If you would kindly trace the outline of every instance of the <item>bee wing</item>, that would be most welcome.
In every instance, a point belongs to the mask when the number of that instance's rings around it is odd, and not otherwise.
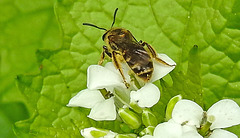
[[[148,64],[149,61],[151,61],[151,58],[147,52],[144,48],[140,47],[134,48],[136,47],[130,47],[129,49],[125,51],[123,56],[126,61],[130,67],[134,65],[140,64],[138,65],[143,66],[147,64]]]
[[[153,64],[152,60],[150,56],[147,52],[143,47],[132,47],[125,51],[123,55],[123,56],[127,63],[134,73],[136,73],[138,77],[142,78],[143,80],[148,81],[150,78],[153,71]]]

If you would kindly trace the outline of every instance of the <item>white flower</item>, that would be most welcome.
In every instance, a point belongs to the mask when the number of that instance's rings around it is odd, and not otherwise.
[[[230,132],[224,130],[218,129],[220,128],[224,128],[240,124],[240,109],[238,105],[233,100],[225,99],[219,101],[210,107],[206,114],[207,114],[207,118],[210,123],[212,123],[209,129],[213,131],[211,135],[209,136],[212,138],[221,138],[220,135],[230,138],[234,138],[237,136],[236,135]],[[200,126],[200,124],[203,117],[203,111],[201,107],[195,103],[189,100],[179,100],[181,101],[177,102],[173,110],[172,115],[172,119],[176,122],[180,124],[184,124],[197,127],[198,129]]]
[[[114,67],[113,63],[112,62],[108,62],[105,67],[98,65],[91,65],[88,67],[87,74],[87,85],[88,89],[92,89],[90,90],[97,89],[101,89],[105,88],[108,90],[113,90],[113,88],[118,87],[126,88],[125,87],[123,80],[120,74]],[[127,76],[129,79],[129,80],[131,79]]]
[[[95,138],[101,136],[101,138],[113,138],[118,134],[109,130],[101,129],[99,129],[92,127],[89,128],[86,128],[81,130],[81,135],[85,138]]]
[[[67,106],[76,107],[80,107],[91,108],[91,111],[88,117],[98,121],[105,120],[115,120],[116,118],[116,108],[114,104],[114,100],[113,97],[106,99],[104,98],[99,90],[92,90],[86,89],[79,92],[79,93],[70,100]]]
[[[171,119],[167,122],[162,123],[156,126],[156,127],[152,136],[148,135],[142,137],[145,138],[164,138],[168,137],[175,138],[203,138],[203,136],[202,136],[198,133],[197,128],[199,128],[201,124],[201,122],[204,116],[204,112],[203,110],[199,105],[192,101],[188,100],[181,100],[176,103],[176,104],[172,112],[172,119]],[[238,137],[234,134],[228,131],[220,129],[220,128],[224,128],[240,124],[240,108],[237,103],[236,104],[233,100],[225,99],[219,101],[210,107],[206,113],[207,115],[207,120],[211,123],[209,127],[209,128],[212,132],[210,134],[209,138],[236,138]]]
[[[145,86],[140,89],[136,91],[132,91],[130,95],[131,99],[130,98],[130,102],[134,102],[136,103],[141,107],[151,107],[157,103],[159,101],[160,97],[160,92],[158,88],[158,87],[151,83],[146,84]]]
[[[223,99],[225,100],[221,100],[214,104],[208,109],[207,114],[209,116],[214,116],[214,120],[210,128],[212,130],[218,128],[225,128],[240,124],[240,108],[237,103],[232,100],[228,99]]]
[[[70,100],[67,106],[76,107],[80,107],[91,108],[91,111],[88,117],[98,121],[105,120],[116,120],[116,108],[114,102],[114,98],[123,97],[129,99],[125,101],[123,99],[119,100],[125,103],[122,104],[130,104],[126,101],[136,102],[140,107],[150,107],[157,103],[160,97],[160,92],[158,88],[154,85],[150,83],[157,80],[161,78],[173,70],[175,66],[168,66],[158,63],[154,59],[154,69],[152,77],[149,83],[145,85],[139,90],[135,90],[127,89],[124,83],[123,84],[123,79],[118,70],[114,66],[112,62],[108,62],[105,67],[98,65],[92,65],[88,67],[87,74],[87,89],[82,90],[75,96]],[[123,72],[127,82],[130,82],[130,77],[128,73],[130,69],[126,64],[122,64]],[[166,62],[171,65],[176,65],[176,63],[172,60],[165,54],[159,54],[158,56]],[[107,97],[103,96],[100,90],[105,88],[109,94]],[[115,94],[115,90],[118,90],[121,96]]]
[[[208,137],[211,138],[238,138],[236,135],[228,131],[221,129],[214,129],[214,130],[210,136]]]
[[[136,138],[137,136],[137,135],[132,133],[126,134],[119,134],[110,130],[98,128],[91,127],[89,128],[85,128],[80,131],[82,136],[85,138]]]
[[[169,120],[168,122],[160,123],[159,126],[158,124],[154,130],[153,135],[154,136],[146,135],[141,138],[202,138],[202,136],[197,132],[196,128],[190,126],[184,125],[182,125],[173,121],[174,120]]]
[[[120,87],[124,88],[125,86],[122,82],[122,78],[115,72],[102,66],[96,65],[92,65],[88,67],[87,76],[87,83],[88,89],[81,90],[78,94],[71,99],[70,100],[67,106],[76,107],[80,107],[91,108],[91,111],[88,117],[98,121],[107,120],[115,120],[116,118],[116,108],[114,102],[114,97],[109,97],[105,98],[102,94],[99,89],[101,89],[105,88],[111,92],[109,93],[112,93],[114,88],[116,87]]]
[[[172,113],[172,119],[176,122],[180,124],[184,123],[185,124],[195,126],[198,128],[200,127],[200,125],[203,115],[203,110],[199,105],[192,101],[183,99],[183,100],[178,101],[174,107]]]

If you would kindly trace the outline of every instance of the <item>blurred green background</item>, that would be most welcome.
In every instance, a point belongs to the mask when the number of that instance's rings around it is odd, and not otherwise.
[[[39,72],[35,54],[36,50],[40,48],[46,48],[55,49],[59,47],[60,39],[59,29],[54,12],[53,5],[54,7],[54,0],[0,0],[0,127],[1,125],[0,133],[0,137],[7,138],[11,138],[15,136],[12,130],[13,123],[17,121],[27,119],[32,109],[26,106],[24,98],[20,93],[15,84],[15,79],[18,74],[33,73]]]

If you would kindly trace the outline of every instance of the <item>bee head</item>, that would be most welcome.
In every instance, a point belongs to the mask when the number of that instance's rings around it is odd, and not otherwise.
[[[123,28],[113,28],[109,30],[102,36],[103,41],[105,41],[107,39],[112,42],[119,43],[118,41],[123,42],[121,41],[128,40],[129,40],[131,36],[129,31]]]

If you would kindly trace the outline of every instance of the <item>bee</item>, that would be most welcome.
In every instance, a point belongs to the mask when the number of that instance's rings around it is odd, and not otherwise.
[[[107,31],[103,34],[102,39],[106,44],[107,45],[103,45],[103,50],[101,54],[101,58],[99,62],[98,63],[100,66],[103,62],[106,55],[111,58],[115,67],[120,73],[123,79],[124,84],[128,88],[129,86],[123,73],[122,64],[122,62],[125,62],[130,68],[135,75],[139,78],[145,82],[148,82],[151,78],[154,69],[153,64],[153,58],[157,61],[165,65],[170,66],[176,66],[174,65],[170,65],[158,57],[155,51],[152,46],[151,47],[148,43],[141,41],[142,40],[138,41],[136,39],[129,30],[123,28],[113,27],[118,9],[117,7],[114,13],[113,20],[113,21],[110,29],[108,30],[89,23],[83,23],[83,25],[91,26],[105,31]]]

